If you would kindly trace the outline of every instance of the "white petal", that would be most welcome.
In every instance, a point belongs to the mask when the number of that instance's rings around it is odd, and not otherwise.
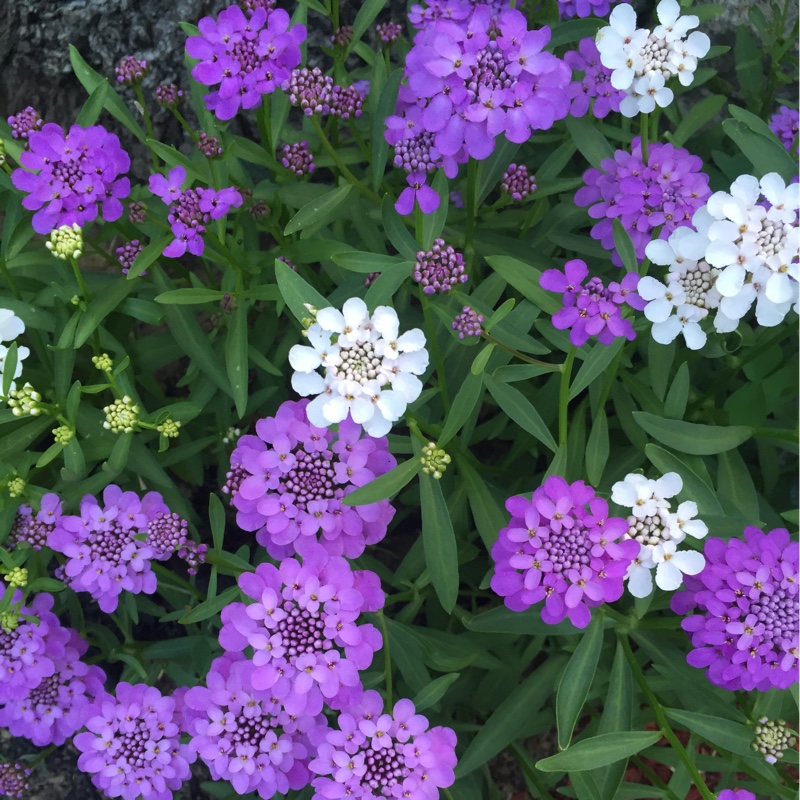
[[[662,25],[667,26],[673,26],[680,16],[680,6],[676,0],[661,0],[656,9],[657,16]]]
[[[660,478],[656,480],[656,492],[665,498],[675,497],[682,490],[683,484],[681,477],[677,472],[667,472]]]
[[[321,366],[321,361],[320,354],[313,348],[302,345],[294,345],[289,352],[289,362],[293,369],[299,372],[310,372]]]
[[[331,344],[331,332],[325,330],[318,324],[314,324],[307,330],[307,337],[310,343],[317,351],[322,352],[330,348]]]
[[[699,31],[695,31],[687,37],[683,44],[684,50],[690,55],[696,58],[701,58],[707,55],[711,45],[709,37],[704,33]]]
[[[644,276],[639,281],[636,291],[644,300],[655,300],[658,298],[663,298],[667,288],[663,283],[650,276]],[[656,243],[652,242],[647,246],[648,258],[652,259],[649,253],[650,247]],[[659,264],[662,262],[654,262]]]
[[[639,598],[644,598],[649,596],[653,587],[651,571],[647,568],[634,562],[629,569],[628,574],[628,590],[632,596]]]
[[[697,504],[693,501],[683,501],[677,508],[676,513],[679,518],[683,520],[687,520],[697,515],[698,511]],[[677,494],[680,490],[673,494]],[[681,482],[681,488],[682,486],[682,480]]]
[[[369,398],[362,396],[355,398],[352,402],[350,412],[353,421],[359,424],[363,425],[372,418],[375,412],[375,406]]]
[[[657,565],[655,582],[658,587],[666,591],[673,591],[677,589],[681,586],[683,576],[679,568],[670,561],[663,561]]]
[[[672,236],[669,240],[657,239],[653,240],[647,244],[645,251],[646,256],[652,263],[667,267],[675,262],[675,252],[672,246]],[[681,228],[676,229],[681,231]],[[646,280],[646,277],[641,280]]]
[[[404,372],[400,372],[391,380],[392,388],[398,392],[403,397],[407,403],[411,403],[418,398],[422,390],[423,386],[422,382],[415,376]]]
[[[793,283],[786,273],[779,272],[772,275],[767,281],[765,292],[767,299],[776,304],[784,303],[793,299],[794,289]]]
[[[697,539],[703,539],[708,533],[708,527],[703,521],[695,519],[691,519],[684,522],[682,526],[682,529],[684,533]]]
[[[0,308],[0,341],[12,341],[24,332],[25,326],[23,322],[10,309]]]
[[[307,373],[301,372],[296,372],[292,375],[291,382],[292,388],[302,396],[316,395],[324,391],[326,386],[324,378],[316,372],[311,372]]]
[[[638,494],[635,487],[625,480],[614,483],[612,489],[611,499],[614,503],[623,507],[633,508],[638,498]]]
[[[407,405],[406,401],[398,392],[391,390],[387,390],[380,393],[377,403],[378,408],[383,417],[392,422],[398,420],[405,412]]]
[[[388,419],[387,421],[381,414],[377,413],[363,426],[367,434],[375,438],[385,437],[391,429],[391,423]]]
[[[705,566],[705,558],[701,553],[690,550],[685,551],[679,551],[674,554],[671,560],[679,570],[685,574],[691,575],[695,575],[701,572]]]
[[[691,350],[699,350],[706,344],[707,336],[698,323],[694,322],[690,322],[684,326],[682,331],[687,347]]]
[[[317,427],[323,428],[327,428],[330,424],[326,418],[324,413],[324,409],[330,397],[327,393],[323,393],[313,399],[306,408],[306,415],[311,424]]]
[[[672,316],[663,322],[653,324],[651,331],[654,340],[660,344],[670,344],[681,333],[681,324],[677,317]]]
[[[345,322],[344,317],[340,311],[332,307],[328,307],[319,310],[316,319],[318,324],[324,329],[331,332],[340,333],[344,332]]]
[[[663,298],[651,301],[645,308],[644,313],[646,318],[654,323],[662,323],[668,319],[675,306],[669,301]]]
[[[619,4],[613,9],[609,17],[609,23],[615,31],[625,36],[632,32],[636,29],[637,21],[637,15],[633,8],[628,4]]]
[[[730,319],[739,321],[749,310],[756,298],[755,288],[750,284],[742,286],[741,290],[735,295],[728,297],[723,297],[720,303],[720,309],[723,314]]]
[[[396,361],[396,366],[402,371],[411,373],[417,375],[424,373],[428,366],[429,362],[429,354],[425,349],[409,353],[401,353]]]
[[[325,426],[326,428],[329,424],[342,422],[347,417],[350,410],[351,402],[341,395],[334,395],[329,397],[328,401],[323,407],[322,412],[324,417],[327,422]]]
[[[728,265],[735,264],[739,253],[738,247],[731,241],[719,240],[719,239],[710,242],[706,250],[705,257],[709,265],[720,268],[728,267]]]
[[[771,204],[780,203],[783,198],[782,196],[786,189],[786,184],[777,172],[764,175],[761,179],[760,184],[761,191]]]
[[[715,286],[717,290],[724,297],[732,297],[737,294],[743,287],[746,274],[746,270],[737,264],[733,264],[723,270],[717,279]]]
[[[639,104],[636,98],[628,95],[620,102],[620,113],[627,118],[635,118],[639,113]]]
[[[759,198],[760,194],[760,187],[758,179],[751,175],[741,175],[732,183],[730,192],[733,196],[744,201],[749,205],[755,205]]]
[[[426,339],[424,334],[420,329],[416,328],[408,331],[401,335],[397,340],[398,349],[403,352],[416,352],[426,347]]]

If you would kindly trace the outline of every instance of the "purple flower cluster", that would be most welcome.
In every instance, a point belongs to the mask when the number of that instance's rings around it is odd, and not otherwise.
[[[526,165],[519,165],[511,163],[504,173],[501,182],[501,190],[512,197],[513,200],[520,201],[536,190],[535,176],[529,175]]]
[[[210,220],[218,220],[225,216],[232,207],[240,207],[243,201],[240,192],[232,186],[218,191],[209,187],[200,187],[182,190],[181,187],[186,178],[186,170],[181,166],[175,166],[166,177],[159,174],[149,176],[149,185],[151,192],[169,206],[168,220],[175,238],[163,251],[163,256],[176,258],[182,256],[187,250],[192,254],[198,256],[204,252],[205,244],[202,236]]]
[[[92,783],[108,797],[121,797],[127,800],[172,800],[173,794],[190,775],[190,765],[196,758],[194,747],[180,743],[180,732],[175,700],[151,686],[121,682],[116,687],[116,697],[106,695],[90,708],[85,730],[74,738],[74,744],[79,751],[78,768],[92,776]]]
[[[155,90],[155,94],[156,102],[161,106],[165,108],[176,108],[183,102],[183,91],[178,88],[174,83],[158,85]]]
[[[635,292],[640,278],[637,273],[628,272],[621,282],[610,282],[607,289],[599,277],[592,278],[583,286],[583,282],[588,274],[588,266],[581,260],[575,259],[566,263],[563,272],[555,269],[545,270],[540,279],[540,285],[546,290],[561,293],[564,307],[552,316],[553,326],[559,330],[570,329],[570,342],[576,346],[581,346],[593,335],[603,344],[608,346],[619,336],[632,341],[636,336],[631,322],[621,316],[622,306],[626,304],[637,310],[643,310],[647,302]]]
[[[254,573],[243,573],[239,578],[239,585],[245,595],[256,601],[250,604],[234,603],[223,609],[219,642],[227,652],[240,652],[252,647],[252,686],[259,690],[269,690],[291,714],[319,714],[324,703],[336,709],[357,701],[363,691],[358,672],[369,667],[374,653],[382,647],[382,636],[372,624],[356,624],[362,611],[375,611],[383,606],[384,597],[378,576],[368,571],[352,571],[348,562],[340,556],[332,556],[319,544],[309,543],[304,546],[303,563],[294,558],[283,559],[279,567],[261,563]]]
[[[454,319],[451,326],[462,340],[467,337],[479,337],[483,332],[481,327],[485,318],[469,306],[464,306],[461,311]]]
[[[2,762],[0,765],[0,797],[4,796],[21,800],[25,795],[29,787],[28,778],[32,770],[23,767],[21,763]]]
[[[240,0],[240,4],[248,16],[252,16],[259,8],[261,8],[268,12],[275,8],[276,4],[276,0]]]
[[[354,34],[354,29],[352,25],[344,25],[339,27],[338,27],[330,38],[331,43],[335,45],[343,48],[347,46],[351,40]]]
[[[500,13],[509,7],[509,0],[488,0],[484,3],[477,0],[432,0],[424,5],[414,4],[409,11],[409,21],[416,29],[423,29],[440,20],[460,22],[468,19],[477,5],[486,5],[490,11],[490,27],[494,25]]]
[[[728,690],[766,691],[774,687],[784,689],[797,682],[798,652],[798,599],[800,544],[791,541],[786,529],[775,529],[766,534],[753,526],[744,529],[744,540],[706,539],[704,552],[707,565],[700,574],[683,578],[685,589],[672,597],[671,609],[680,615],[695,612],[682,621],[682,627],[690,634],[693,648],[687,657],[688,663],[697,668],[706,668],[709,681]]]
[[[397,463],[388,450],[387,439],[362,435],[362,428],[348,416],[338,427],[338,433],[309,424],[306,414],[307,399],[283,402],[274,416],[258,420],[255,434],[240,437],[231,457],[231,469],[241,468],[243,473],[231,501],[237,511],[237,525],[245,531],[257,531],[257,540],[276,560],[300,552],[302,543],[319,539],[330,553],[355,558],[362,554],[365,546],[382,540],[395,511],[388,500],[351,507],[343,504],[344,497],[394,467]]]
[[[209,768],[213,780],[228,780],[239,795],[255,792],[264,800],[305,787],[311,778],[308,769],[310,745],[308,735],[320,725],[322,718],[308,713],[290,714],[274,696],[273,691],[254,687],[253,680],[257,670],[254,664],[237,654],[228,653],[213,662],[206,678],[207,687],[194,686],[182,696],[182,713],[184,728],[191,736],[191,747]]]
[[[623,0],[558,0],[558,6],[561,19],[567,19],[575,17],[585,18],[590,16],[601,17],[606,17],[609,13],[613,5]]]
[[[608,502],[596,496],[593,488],[580,481],[570,484],[558,476],[551,476],[534,491],[530,500],[518,495],[506,500],[506,508],[512,515],[510,524],[500,531],[498,540],[492,548],[492,556],[496,563],[491,588],[504,599],[506,607],[521,612],[544,599],[541,618],[548,624],[557,624],[567,617],[577,628],[585,628],[591,620],[591,608],[616,600],[623,594],[623,578],[640,548],[638,541],[622,538],[627,533],[628,523],[624,518],[608,517]]]
[[[429,251],[417,251],[413,274],[414,280],[422,286],[424,294],[446,293],[459,284],[467,283],[468,277],[465,270],[463,255],[438,237]]]
[[[122,267],[122,273],[127,275],[136,258],[144,248],[138,239],[134,239],[115,249],[118,261]],[[145,275],[146,271],[141,274]]]
[[[33,216],[33,228],[37,233],[47,234],[57,227],[76,223],[82,227],[97,218],[98,214],[106,221],[116,221],[122,214],[123,208],[120,199],[127,197],[130,192],[130,183],[128,177],[121,177],[130,168],[130,157],[121,147],[117,136],[98,125],[85,128],[74,124],[66,135],[59,125],[47,122],[40,131],[30,130],[28,134],[29,149],[20,154],[21,167],[12,173],[14,187],[28,194],[21,203],[25,208],[36,212]]]
[[[338,716],[337,727],[321,731],[324,736],[310,765],[311,771],[319,776],[311,784],[315,791],[313,800],[351,797],[363,800],[381,800],[385,798],[406,798],[410,800],[437,800],[440,788],[450,787],[454,782],[456,736],[452,729],[439,726],[428,729],[428,719],[417,713],[411,700],[401,699],[395,704],[391,714],[384,713],[383,700],[376,691],[366,691],[360,702],[347,708]]]
[[[27,140],[31,131],[40,131],[44,123],[42,119],[36,110],[31,106],[29,106],[16,114],[8,117],[7,121],[10,127],[13,138]]]
[[[800,127],[800,111],[783,106],[781,106],[778,111],[772,117],[769,124],[770,129],[776,134],[786,149],[791,151],[793,145],[797,138]]]
[[[192,70],[193,79],[206,86],[219,87],[204,97],[206,107],[222,120],[232,119],[241,108],[248,109],[260,106],[264,95],[271,93],[290,77],[291,72],[301,61],[300,46],[306,37],[306,28],[302,25],[290,26],[289,14],[282,9],[254,8],[248,19],[239,5],[231,5],[221,12],[216,21],[211,17],[204,17],[198,22],[199,36],[190,37],[186,43],[187,54],[200,61]]]
[[[317,66],[312,69],[303,68],[293,70],[289,79],[283,87],[293,105],[301,109],[306,116],[319,115],[331,115],[346,120],[352,117],[359,118],[362,114],[364,95],[355,85],[346,87],[334,83],[332,78],[324,74]]]
[[[574,72],[583,72],[583,77],[569,84],[568,90],[571,101],[570,114],[575,117],[581,117],[586,114],[593,98],[592,113],[596,118],[603,119],[611,112],[618,112],[622,99],[627,96],[625,92],[614,88],[610,82],[612,71],[603,65],[594,38],[588,37],[580,41],[578,50],[565,52],[564,59]]]
[[[123,58],[115,68],[116,79],[119,84],[127,86],[135,86],[141,82],[149,70],[147,61],[139,59],[130,55]]]
[[[384,43],[389,44],[395,41],[401,37],[403,32],[402,24],[391,21],[389,22],[377,24],[375,29],[379,39]]]
[[[47,494],[42,498],[39,511],[35,512],[30,505],[24,504],[19,507],[6,543],[7,548],[12,549],[22,543],[26,543],[37,551],[48,544],[48,538],[54,529],[62,513],[61,501],[56,494]]]
[[[504,9],[493,22],[493,8],[479,4],[463,18],[441,18],[426,25],[417,36],[405,63],[406,86],[401,87],[398,99],[398,114],[387,119],[386,139],[393,146],[406,139],[412,151],[428,153],[427,158],[416,157],[417,161],[443,167],[449,178],[455,177],[459,165],[471,157],[482,161],[493,152],[497,135],[504,134],[509,141],[521,143],[529,139],[533,130],[545,130],[567,115],[570,106],[566,90],[572,73],[566,63],[543,50],[550,39],[550,29],[528,30],[526,18],[518,10]],[[425,184],[425,171],[411,173],[408,185]]]
[[[208,159],[213,159],[222,156],[223,152],[219,138],[201,131],[198,137],[197,146],[198,150]]]
[[[313,154],[309,152],[307,140],[290,144],[283,145],[281,162],[284,167],[299,177],[313,173],[315,166]]]
[[[677,227],[689,224],[694,212],[702,206],[711,194],[708,185],[709,177],[701,171],[703,164],[702,159],[670,144],[652,143],[649,148],[649,160],[646,166],[642,160],[641,141],[638,137],[633,140],[631,153],[617,149],[613,159],[604,159],[601,163],[602,169],[591,168],[583,175],[586,185],[576,193],[575,203],[580,206],[589,206],[589,216],[600,221],[592,227],[591,237],[600,241],[605,250],[612,251],[612,261],[617,266],[623,266],[614,246],[613,219],[618,219],[632,239],[637,257],[641,263],[645,256],[645,247],[651,240],[655,229],[660,227],[659,238],[666,239]]]
[[[88,665],[80,660],[89,646],[74,630],[53,627],[52,620],[45,633],[45,653],[53,665],[52,673],[44,676],[36,686],[29,688],[23,696],[11,697],[0,691],[0,726],[7,728],[12,735],[26,737],[38,746],[61,745],[84,725],[91,705],[104,694],[105,673],[98,666]]]
[[[131,223],[137,224],[141,224],[147,221],[147,207],[143,202],[135,201],[129,204],[128,211],[128,218]]]

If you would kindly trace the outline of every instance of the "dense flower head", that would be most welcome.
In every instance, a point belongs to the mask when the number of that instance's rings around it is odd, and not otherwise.
[[[260,7],[266,11],[270,11],[276,7],[276,0],[240,0],[240,4],[247,15],[252,16]]]
[[[401,37],[403,32],[402,24],[391,21],[383,23],[378,23],[375,28],[378,38],[384,43],[389,44],[395,41]]]
[[[588,37],[581,40],[577,51],[566,51],[564,59],[574,72],[583,72],[583,77],[570,83],[567,89],[571,99],[570,115],[577,117],[583,117],[589,109],[591,100],[592,113],[596,118],[603,119],[611,112],[618,112],[622,101],[626,95],[611,84],[611,70],[603,65],[594,38]]]
[[[382,647],[381,633],[371,624],[357,624],[361,611],[375,611],[383,606],[384,598],[377,575],[368,571],[353,571],[344,557],[331,555],[318,543],[304,543],[302,562],[296,558],[285,558],[278,567],[268,564],[259,565],[255,572],[239,575],[239,587],[254,603],[233,603],[223,609],[219,642],[226,651],[237,652],[252,648],[252,683],[255,689],[271,691],[291,714],[307,713],[318,714],[324,703],[336,709],[359,700],[362,690],[358,672],[370,666],[374,653]]]
[[[253,679],[258,667],[238,653],[227,653],[213,661],[204,686],[194,686],[182,696],[183,727],[191,736],[191,746],[209,768],[213,780],[228,780],[239,795],[254,791],[265,800],[306,786],[311,778],[308,770],[310,738],[323,719],[312,713],[289,714],[271,689],[255,688]]]
[[[139,59],[129,54],[121,60],[115,68],[116,79],[119,84],[127,86],[133,86],[140,83],[149,70],[148,64],[147,60]]]
[[[16,798],[18,800],[24,797],[29,787],[28,778],[31,772],[30,768],[26,768],[20,763],[4,762],[0,762],[0,797]]]
[[[31,106],[29,106],[6,119],[10,127],[13,138],[27,140],[31,131],[40,131],[44,123],[38,112]]]
[[[783,719],[771,720],[765,716],[761,716],[754,730],[755,736],[751,745],[754,750],[764,756],[765,763],[774,764],[784,757],[785,750],[796,747],[797,739],[795,733]]]
[[[484,317],[469,306],[464,306],[461,312],[456,316],[451,325],[452,329],[456,331],[460,339],[468,337],[479,337],[483,333],[481,326],[484,321]]]
[[[561,19],[569,19],[574,17],[585,18],[590,16],[601,17],[605,17],[616,2],[620,2],[620,0],[558,0],[558,8]]]
[[[631,321],[622,317],[621,310],[624,304],[640,311],[646,304],[636,292],[640,278],[635,272],[626,273],[621,282],[612,282],[606,287],[600,278],[595,277],[583,284],[588,274],[588,267],[581,259],[575,259],[566,263],[563,272],[555,269],[545,270],[540,279],[540,285],[549,291],[561,293],[564,307],[552,316],[553,327],[560,330],[570,329],[570,342],[576,346],[582,346],[592,336],[596,336],[599,342],[605,345],[611,344],[615,338],[623,337],[631,341],[636,337]]]
[[[693,649],[686,658],[690,665],[706,670],[711,683],[729,690],[766,691],[773,687],[784,689],[797,682],[798,648],[798,619],[797,615],[800,545],[791,541],[786,529],[775,529],[766,533],[754,527],[744,529],[744,539],[723,540],[712,538],[705,542],[706,565],[702,573],[684,580],[685,590],[673,596],[670,606],[674,612],[686,616],[680,626],[690,634]]]
[[[343,48],[347,46],[351,40],[354,34],[354,29],[352,25],[342,25],[336,29],[330,38],[331,43]]]
[[[156,101],[158,105],[167,108],[176,108],[183,102],[183,91],[173,82],[168,84],[162,84],[156,87],[155,92]]]
[[[76,223],[82,227],[98,217],[108,222],[120,219],[123,209],[120,200],[128,196],[131,182],[124,175],[130,167],[130,158],[120,145],[118,137],[99,125],[84,128],[75,123],[67,133],[56,123],[46,123],[40,131],[31,130],[28,135],[29,149],[20,154],[21,167],[12,173],[14,187],[27,194],[21,203],[25,208],[36,212],[33,216],[33,228],[37,233],[46,234],[55,228]]]
[[[400,335],[398,317],[395,309],[379,305],[371,315],[364,301],[359,298],[350,298],[344,303],[342,311],[329,307],[319,310],[307,332],[310,346],[294,345],[289,352],[289,362],[295,371],[292,377],[292,387],[302,396],[317,395],[306,408],[309,421],[320,428],[344,421],[348,415],[371,436],[384,436],[405,412],[407,405],[418,398],[422,390],[422,383],[417,376],[424,373],[429,363],[425,337],[420,329],[412,329]],[[324,369],[324,377],[316,373],[319,368]]]
[[[151,192],[161,198],[163,202],[169,206],[168,220],[175,238],[163,251],[165,257],[180,257],[188,250],[191,254],[199,256],[204,252],[205,244],[202,236],[210,220],[218,220],[225,216],[231,207],[240,208],[243,202],[240,192],[234,186],[218,190],[208,187],[200,187],[183,190],[181,187],[186,179],[186,170],[181,166],[175,166],[166,177],[159,174],[149,176],[149,185]]]
[[[593,488],[580,481],[570,484],[558,476],[551,476],[535,490],[530,500],[518,495],[506,500],[506,508],[512,515],[509,525],[503,528],[492,550],[495,572],[491,582],[492,589],[504,598],[505,606],[516,611],[522,611],[543,600],[542,619],[549,624],[556,624],[567,617],[578,628],[585,628],[591,620],[591,608],[617,599],[622,595],[624,578],[631,563],[640,551],[640,544],[635,540],[624,537],[629,527],[625,519],[608,516],[608,502],[596,496]]]
[[[602,64],[612,71],[611,82],[614,87],[625,92],[619,111],[626,117],[634,117],[641,113],[651,113],[656,106],[667,107],[674,98],[672,90],[666,87],[666,81],[677,76],[683,86],[689,86],[693,81],[698,62],[710,50],[710,40],[706,34],[698,31],[688,32],[699,25],[699,18],[694,15],[682,15],[678,0],[661,0],[656,8],[659,24],[652,32],[648,29],[637,29],[637,15],[632,5],[622,3],[613,9],[609,18],[609,25],[598,31],[596,41]]]
[[[703,163],[700,158],[670,144],[652,143],[649,147],[647,166],[643,163],[640,137],[636,137],[632,143],[631,152],[617,149],[613,159],[603,159],[600,169],[591,168],[584,173],[584,186],[575,194],[575,203],[580,206],[589,206],[589,217],[599,220],[592,228],[591,237],[600,241],[605,249],[611,251],[613,264],[619,266],[623,265],[614,245],[613,220],[618,219],[632,239],[637,258],[641,261],[645,258],[645,248],[653,237],[655,229],[660,228],[657,238],[666,239],[679,226],[688,225],[693,215],[709,198],[708,176],[701,171]]]
[[[128,211],[128,217],[129,221],[135,224],[140,224],[147,221],[147,207],[145,203],[138,201],[134,201],[129,204]]]
[[[313,154],[309,150],[307,141],[302,141],[283,145],[281,162],[283,166],[291,172],[300,177],[314,172],[315,166]]]
[[[452,246],[446,244],[442,238],[436,238],[430,250],[417,252],[412,276],[415,281],[421,285],[424,293],[430,295],[449,292],[452,288],[467,282],[468,278],[466,273],[463,255],[455,250]]]
[[[397,462],[389,452],[386,438],[363,435],[361,427],[348,416],[339,424],[337,433],[310,423],[307,417],[308,400],[283,402],[274,416],[258,420],[255,434],[240,437],[231,456],[228,493],[237,512],[237,525],[244,530],[257,532],[257,540],[276,559],[299,553],[303,541],[320,541],[330,553],[355,558],[362,554],[366,546],[382,540],[395,511],[388,500],[366,505],[346,506],[342,501],[350,493],[393,468]]]
[[[781,106],[779,109],[772,117],[769,124],[770,129],[776,134],[786,149],[791,151],[793,144],[797,139],[800,128],[800,110]]]
[[[437,800],[440,788],[450,787],[454,781],[456,735],[452,729],[440,726],[429,728],[429,719],[417,713],[413,703],[406,699],[398,700],[390,713],[384,713],[383,700],[375,690],[368,690],[358,703],[345,708],[339,715],[335,726],[318,732],[319,742],[309,769],[318,776],[310,783],[315,791],[312,800],[350,797],[365,800],[381,800],[385,798],[407,798],[411,800]]]
[[[42,678],[36,686],[29,688],[23,696],[13,698],[1,697],[0,702],[0,726],[7,728],[12,735],[26,737],[38,746],[61,745],[85,724],[90,706],[104,694],[103,686],[106,676],[100,667],[86,664],[80,660],[88,648],[87,643],[73,629],[66,629],[67,640],[61,634],[51,641],[49,637],[45,643],[45,652],[52,657],[53,673]]]
[[[204,17],[198,22],[199,35],[188,38],[185,51],[200,62],[192,69],[192,77],[204,86],[219,87],[203,98],[207,108],[223,121],[234,117],[240,108],[249,109],[260,106],[264,95],[270,94],[289,78],[291,72],[301,61],[300,46],[306,37],[306,28],[302,25],[290,26],[289,14],[282,9],[268,9],[261,5],[255,8],[248,18],[239,5],[232,5],[221,11],[217,18]]]
[[[122,273],[127,275],[135,260],[144,247],[138,239],[134,239],[115,249],[118,261],[122,267]],[[146,274],[146,271],[141,274]]]
[[[193,746],[181,744],[175,699],[162,694],[156,687],[120,682],[115,689],[115,696],[105,695],[92,706],[85,724],[87,730],[74,737],[74,745],[80,752],[78,768],[92,776],[92,783],[109,797],[121,797],[125,800],[172,800],[173,794],[190,775],[190,764],[197,758]]]
[[[342,86],[334,83],[332,78],[324,74],[318,67],[294,69],[283,87],[292,105],[300,108],[306,116],[319,115],[330,115],[345,119],[362,116],[363,99],[365,95],[356,85]]]
[[[527,168],[524,164],[518,165],[512,162],[502,176],[501,189],[506,194],[510,195],[513,200],[519,201],[531,194],[536,190],[536,184],[535,177],[529,174]]]
[[[35,512],[29,504],[24,504],[19,506],[7,540],[4,545],[11,550],[22,543],[26,543],[37,551],[48,544],[48,537],[55,529],[57,523],[62,514],[62,505],[59,497],[52,493],[44,496],[41,501],[39,510]]]
[[[222,156],[223,150],[219,138],[201,131],[198,136],[197,147],[200,152],[208,159],[213,159]]]

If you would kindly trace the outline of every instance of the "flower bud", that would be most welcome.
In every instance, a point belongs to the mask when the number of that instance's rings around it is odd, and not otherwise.
[[[168,438],[177,438],[179,435],[179,430],[181,426],[180,421],[176,421],[169,418],[157,426],[157,431]]]
[[[132,399],[126,395],[121,399],[117,399],[110,405],[103,408],[106,419],[102,426],[106,429],[110,430],[114,433],[133,433],[138,429],[139,425],[138,414],[141,412],[139,406],[133,403]]]
[[[92,356],[92,362],[99,371],[110,373],[113,367],[113,362],[111,358],[108,354],[104,353],[99,356]]]
[[[83,240],[82,229],[76,222],[71,225],[64,225],[53,230],[50,234],[50,241],[45,243],[46,248],[56,257],[63,260],[70,258],[79,258],[83,251]]]
[[[764,716],[758,719],[758,724],[755,728],[755,737],[751,747],[763,755],[766,762],[774,765],[778,760],[783,758],[785,750],[794,747],[797,740],[795,735],[784,720],[770,721]]]
[[[438,448],[434,442],[428,442],[423,448],[423,454],[420,460],[423,472],[430,475],[437,480],[441,478],[447,467],[451,462],[451,457],[442,449]]]
[[[75,436],[75,431],[67,425],[57,426],[52,432],[55,440],[55,442],[64,446],[69,443]]]
[[[6,574],[5,579],[10,588],[22,588],[26,586],[28,581],[28,569],[20,567],[15,567]]]

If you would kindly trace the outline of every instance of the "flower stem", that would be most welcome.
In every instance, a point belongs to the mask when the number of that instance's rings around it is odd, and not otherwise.
[[[136,83],[134,88],[141,110],[144,120],[147,133],[147,138],[153,140],[155,139],[152,121],[146,103],[142,89],[140,84]],[[158,158],[152,150],[150,150],[153,163],[155,169],[158,170],[159,166]]]
[[[539,366],[546,370],[556,372],[562,370],[564,365],[545,362],[532,358],[507,345],[484,331],[481,335],[482,338],[514,355],[517,358],[528,363]]]
[[[446,416],[450,408],[450,403],[446,380],[445,365],[439,346],[436,334],[436,330],[430,309],[430,297],[420,290],[420,300],[422,305],[429,344],[435,363],[438,380],[438,384]]]
[[[618,632],[618,639],[631,669],[633,676],[654,713],[661,732],[678,755],[692,777],[694,784],[704,800],[715,800],[715,794],[709,790],[691,757],[679,740],[669,724],[662,705],[650,687],[632,651],[628,637],[624,633]]]
[[[576,353],[576,347],[571,344],[562,370],[559,398],[559,449],[566,448],[568,436],[568,415],[569,393],[572,369]]]
[[[91,299],[91,295],[82,275],[77,261],[74,257],[70,257],[69,260],[75,277],[85,301],[88,303]]]
[[[378,610],[377,613],[383,637],[384,663],[385,684],[386,694],[387,708],[393,707],[393,697],[392,674],[391,663],[390,642],[386,620],[382,610]]]
[[[645,166],[647,166],[649,161],[648,121],[648,114],[644,113],[640,113],[640,126],[641,148],[642,160]]]

